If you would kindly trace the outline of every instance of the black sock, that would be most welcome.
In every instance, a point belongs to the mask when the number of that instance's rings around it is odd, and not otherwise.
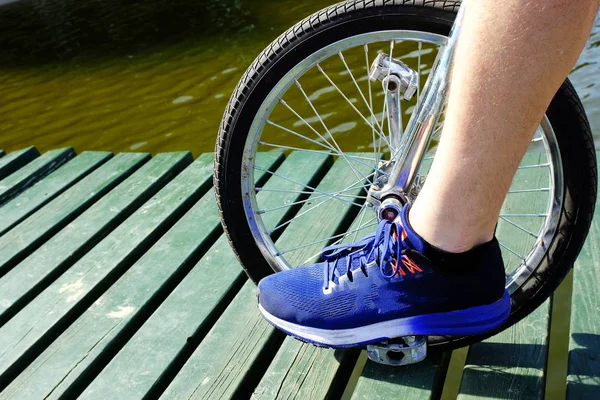
[[[424,256],[431,261],[433,265],[444,269],[451,269],[456,271],[467,270],[478,267],[481,262],[482,258],[486,257],[489,251],[489,246],[493,245],[496,240],[495,238],[490,241],[477,246],[465,252],[457,253],[448,252],[432,245],[426,242],[427,246]]]

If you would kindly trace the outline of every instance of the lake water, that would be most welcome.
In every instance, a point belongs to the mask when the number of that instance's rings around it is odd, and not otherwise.
[[[41,151],[72,145],[78,150],[144,151],[153,153],[180,150],[192,150],[195,155],[212,150],[219,122],[233,87],[245,69],[262,49],[281,32],[303,17],[329,4],[326,0],[223,0],[216,2],[173,0],[150,0],[135,3],[122,0],[89,1],[59,0],[32,1],[28,0],[0,0],[0,148],[10,151],[35,144]],[[584,101],[598,144],[600,137],[600,95],[594,86],[600,75],[600,19],[597,19],[591,38],[571,77]]]

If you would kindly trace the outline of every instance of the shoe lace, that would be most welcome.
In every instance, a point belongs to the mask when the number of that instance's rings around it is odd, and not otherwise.
[[[374,234],[369,235],[354,243],[334,245],[323,249],[321,256],[325,263],[324,273],[325,287],[327,289],[330,281],[331,283],[338,272],[337,276],[347,275],[351,282],[353,278],[352,273],[359,268],[351,268],[358,259],[360,268],[364,275],[369,276],[366,268],[368,264],[375,263],[378,265],[381,273],[385,278],[390,278],[397,274],[399,270],[397,259],[404,247],[402,240],[399,240],[398,233],[402,231],[402,227],[399,223],[386,220],[382,220],[378,225],[377,229]],[[342,272],[345,266],[346,271]]]

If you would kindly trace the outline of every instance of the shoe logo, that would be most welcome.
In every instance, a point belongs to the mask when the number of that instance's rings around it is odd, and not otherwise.
[[[396,271],[395,277],[399,277],[402,276],[406,276],[406,272],[403,270],[406,269],[410,274],[414,274],[423,272],[421,268],[415,263],[406,255],[401,255],[400,262],[395,265]]]

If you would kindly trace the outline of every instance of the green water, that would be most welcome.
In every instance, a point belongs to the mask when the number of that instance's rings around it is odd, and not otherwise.
[[[134,3],[120,0],[94,1],[51,0],[47,1],[0,0],[0,149],[13,150],[34,144],[41,150],[73,145],[76,150],[148,151],[153,153],[177,150],[191,150],[196,154],[213,150],[215,137],[222,114],[233,88],[245,69],[262,49],[280,33],[299,19],[327,5],[327,1],[223,0],[217,2],[152,0]]]
[[[41,151],[64,146],[74,146],[76,150],[146,151],[153,153],[178,150],[192,150],[196,155],[213,149],[215,137],[224,108],[238,79],[257,54],[275,37],[301,18],[329,4],[328,0],[221,0],[217,2],[152,0],[136,3],[120,0],[91,1],[55,0],[0,0],[0,148],[10,151],[35,144]],[[585,102],[593,127],[600,126],[600,99],[594,86],[600,74],[600,37],[600,21],[597,21],[592,37],[572,77]],[[336,121],[342,130],[358,121]],[[356,143],[357,150],[364,144]]]

